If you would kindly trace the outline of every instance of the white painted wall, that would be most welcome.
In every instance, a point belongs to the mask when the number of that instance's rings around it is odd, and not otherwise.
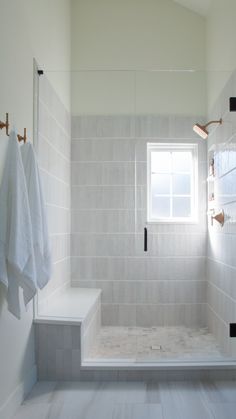
[[[70,0],[0,0],[1,19],[0,32],[0,49],[1,53],[0,70],[0,119],[4,118],[5,112],[9,111],[11,125],[14,123],[18,131],[22,132],[24,127],[27,127],[29,138],[32,139],[33,125],[33,56],[44,69],[68,70],[70,66]],[[7,311],[4,290],[0,287],[0,418],[7,419],[11,414],[22,396],[22,384],[26,385],[35,365],[34,350],[34,339],[32,325],[32,306],[30,306],[27,313],[23,314],[22,318],[19,322]],[[48,73],[51,81],[67,108],[70,104],[70,81],[69,72],[57,73]],[[4,151],[7,139],[1,131],[0,138],[0,174],[1,174],[4,162]]]
[[[212,0],[172,0],[180,4],[185,7],[190,9],[196,12],[197,13],[201,14],[204,16],[206,16],[209,10]]]
[[[211,5],[210,11],[207,20],[207,62],[208,78],[207,82],[208,88],[208,110],[209,112],[215,103],[219,96],[219,95],[236,66],[235,28],[236,4],[235,0],[214,0]]]
[[[206,75],[205,71],[188,72],[158,72],[145,71],[89,71],[72,73],[72,107],[74,115],[130,115],[134,114],[179,115],[185,116],[204,115],[206,111]]]
[[[201,16],[170,0],[85,0],[72,0],[72,110],[73,114],[130,114],[134,112],[162,114],[168,113],[185,115],[194,114],[204,114],[206,98],[205,73],[205,19]],[[194,69],[197,73],[162,73],[166,69],[171,70]],[[140,71],[134,76],[133,70],[162,70],[161,74]],[[110,69],[120,70],[125,69],[130,72],[117,71],[109,74]],[[94,72],[94,70],[107,70],[103,72]]]
[[[101,68],[112,69],[126,68],[131,69],[156,68],[161,69],[172,68],[176,69],[189,68],[203,68],[205,60],[204,42],[205,30],[205,22],[203,18],[170,0],[122,0],[118,2],[114,0],[72,0],[72,70]]]

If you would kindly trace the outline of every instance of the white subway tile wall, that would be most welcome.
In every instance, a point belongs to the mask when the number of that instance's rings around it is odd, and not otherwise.
[[[47,210],[49,230],[52,250],[53,266],[52,278],[46,287],[38,293],[38,309],[43,308],[46,303],[49,296],[70,282],[70,259],[71,199],[70,181],[71,177],[71,121],[70,114],[62,103],[45,75],[42,75],[39,80],[38,117],[38,140],[36,146]]]
[[[72,116],[72,125],[71,200],[72,204],[71,221],[71,274],[73,286],[102,288],[102,324],[116,326],[140,326],[173,325],[206,326],[206,176],[206,144],[198,140],[192,129],[193,123],[204,119],[196,117],[140,115],[135,117],[127,116]],[[146,150],[147,142],[185,142],[198,144],[199,166],[199,222],[195,224],[161,224],[148,226],[148,253],[143,252],[143,231],[146,221],[146,169]]]
[[[236,112],[229,112],[229,98],[236,95],[236,72],[234,72],[225,86],[209,116],[210,120],[214,114],[214,118],[223,117],[223,124],[214,128],[211,132],[208,142],[208,148],[212,147],[215,151],[215,199],[214,206],[216,211],[223,209],[225,213],[225,223],[223,229],[216,221],[211,225],[209,216],[208,229],[209,236],[208,243],[207,279],[207,319],[210,330],[217,338],[222,347],[229,356],[236,357],[236,343],[235,338],[229,338],[229,323],[236,323],[236,259],[235,255],[236,243]]]

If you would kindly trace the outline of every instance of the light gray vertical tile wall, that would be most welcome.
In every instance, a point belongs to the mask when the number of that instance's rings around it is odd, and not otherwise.
[[[38,293],[38,308],[42,307],[46,303],[49,296],[53,293],[61,289],[65,284],[70,282],[70,231],[71,227],[70,222],[71,216],[70,212],[71,208],[70,198],[71,194],[70,186],[71,156],[71,121],[70,114],[62,103],[45,75],[39,78],[38,130],[37,152],[46,204],[50,237],[52,250],[53,267],[52,278],[46,287]]]
[[[236,345],[235,338],[229,338],[229,323],[236,323],[236,260],[235,256],[236,242],[236,149],[236,113],[229,111],[229,98],[236,95],[236,73],[234,72],[223,89],[214,107],[210,113],[209,118],[217,119],[223,117],[223,124],[212,129],[208,142],[208,148],[214,149],[215,167],[214,191],[215,195],[214,207],[216,211],[223,209],[225,213],[225,223],[222,228],[215,220],[212,226],[209,217],[208,228],[209,236],[208,240],[207,283],[207,315],[208,325],[211,331],[216,337],[224,350],[226,355],[236,357]]]
[[[72,160],[71,165],[72,199],[71,271],[73,286],[102,288],[102,324],[107,325],[143,326],[184,324],[189,325],[205,325],[206,283],[205,279],[206,231],[206,144],[198,139],[192,131],[193,123],[202,119],[189,117],[140,115],[135,117],[131,116],[72,116]],[[149,225],[149,250],[145,254],[143,250],[143,231],[146,221],[146,142],[181,142],[198,143],[199,149],[199,220],[198,224],[172,225]]]
[[[79,372],[81,361],[81,341],[80,337],[81,333],[79,325],[71,326],[73,325],[41,324],[36,324],[35,330],[36,334],[36,352],[39,380],[73,380],[73,375]]]

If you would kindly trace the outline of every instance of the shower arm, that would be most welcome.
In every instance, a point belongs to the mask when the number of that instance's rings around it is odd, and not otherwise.
[[[204,124],[204,128],[206,128],[210,125],[213,124],[217,124],[215,123],[219,124],[222,124],[222,118],[219,120],[213,120],[209,122],[205,125]]]

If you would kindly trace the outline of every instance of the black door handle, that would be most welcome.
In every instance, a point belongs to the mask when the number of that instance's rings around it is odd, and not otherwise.
[[[144,251],[147,252],[148,248],[148,242],[147,244],[148,240],[148,236],[147,229],[145,226],[144,231]]]

